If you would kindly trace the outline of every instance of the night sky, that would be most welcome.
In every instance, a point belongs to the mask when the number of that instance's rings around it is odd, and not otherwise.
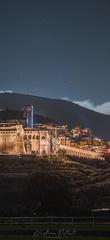
[[[0,90],[11,90],[18,92],[26,93],[53,98],[66,98],[77,101],[83,101],[86,99],[90,99],[94,104],[98,105],[110,101],[110,19],[110,0],[0,0]]]

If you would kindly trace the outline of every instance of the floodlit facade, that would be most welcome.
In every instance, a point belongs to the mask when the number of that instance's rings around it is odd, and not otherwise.
[[[23,140],[25,148],[25,152],[28,153],[35,153],[37,155],[49,155],[51,152],[51,136],[47,130],[39,130],[35,129],[25,128],[24,131],[23,136]]]
[[[47,129],[33,128],[24,128],[22,124],[21,126],[20,124],[15,125],[11,122],[12,123],[0,123],[0,154],[18,154],[16,155],[23,154],[33,154],[41,156],[44,155],[56,154],[57,153],[59,149],[65,150],[68,155],[70,155],[92,159],[103,159],[100,154],[97,153],[93,151],[81,149],[78,148],[73,146],[63,145],[61,143],[55,133],[54,136],[52,132],[52,131]]]
[[[51,152],[51,138],[49,132],[46,130],[40,130],[28,128],[23,128],[23,126],[21,125],[4,124],[0,124],[0,154],[28,154],[45,155],[49,155]]]

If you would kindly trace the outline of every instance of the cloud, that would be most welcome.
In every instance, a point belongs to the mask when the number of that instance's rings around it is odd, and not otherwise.
[[[110,113],[110,102],[106,102],[98,105],[94,105],[94,104],[90,99],[86,99],[82,101],[71,101],[69,98],[65,97],[60,98],[63,100],[70,101],[79,105],[85,108],[93,110],[97,112],[109,115]]]
[[[91,109],[92,109],[93,111],[94,107],[93,103],[89,100],[85,100],[81,101],[72,101],[75,103],[86,108]]]
[[[106,102],[100,105],[96,106],[96,111],[107,114],[110,114],[110,102]]]
[[[95,107],[94,102],[93,104],[91,100],[85,100],[83,101],[72,101],[75,103],[88,109],[94,110],[94,111],[106,114],[110,114],[110,102],[106,102],[99,105],[96,105]]]
[[[67,97],[62,97],[61,100],[70,101],[72,101]]]
[[[11,90],[5,90],[7,91],[3,90],[0,90],[0,93],[13,93],[13,91]]]

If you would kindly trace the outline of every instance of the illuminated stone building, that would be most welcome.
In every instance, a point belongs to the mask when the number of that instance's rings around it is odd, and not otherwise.
[[[51,152],[51,138],[49,132],[46,130],[40,130],[28,128],[23,128],[23,126],[21,125],[14,125],[11,123],[0,123],[0,154],[33,154],[31,153],[38,155],[49,155]]]
[[[48,131],[49,130],[40,130],[28,128],[25,128],[24,131],[23,137],[24,141],[25,151],[28,153],[34,153],[38,155],[49,155],[51,152],[51,136]]]
[[[92,151],[88,150],[80,149],[74,146],[70,146],[70,144],[66,144],[66,145],[61,143],[55,133],[54,135],[51,130],[46,129],[34,128],[24,128],[23,125],[17,124],[12,123],[14,122],[7,122],[5,123],[0,123],[0,154],[18,154],[16,155],[23,154],[33,154],[41,156],[44,155],[56,154],[57,153],[59,149],[65,150],[68,155],[73,155],[73,156],[90,158],[94,159],[103,159],[99,153],[97,152]]]
[[[23,129],[22,125],[14,125],[10,123],[11,124],[7,123],[3,123],[1,124],[0,125],[0,153],[3,154],[7,153],[12,154],[25,153],[24,143],[23,138]]]

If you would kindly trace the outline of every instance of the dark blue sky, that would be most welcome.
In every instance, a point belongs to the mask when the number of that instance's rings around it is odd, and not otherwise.
[[[58,98],[67,97],[72,100],[78,100],[91,99],[96,105],[110,100],[110,18],[110,0],[1,0],[0,3],[0,90],[6,90],[10,89],[19,92],[31,93],[35,95]]]

